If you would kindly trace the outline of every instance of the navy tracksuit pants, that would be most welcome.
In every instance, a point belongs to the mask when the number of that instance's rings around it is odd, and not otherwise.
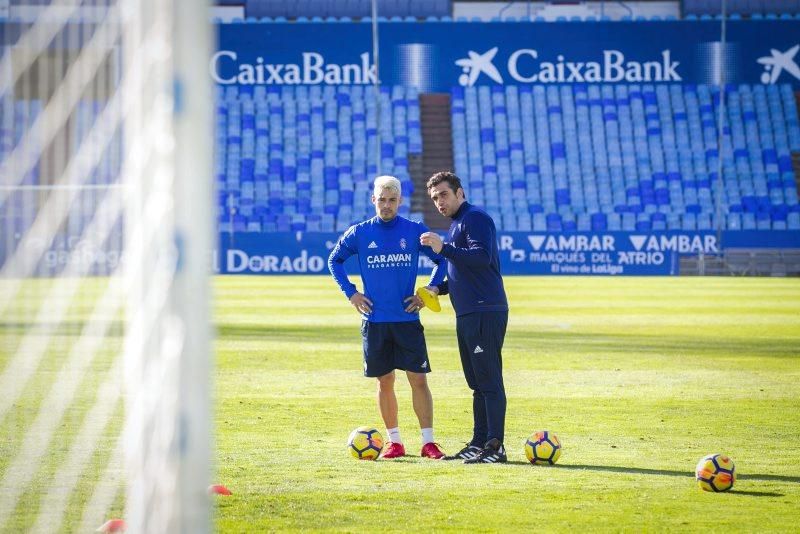
[[[506,398],[502,374],[502,357],[501,353],[508,321],[508,311],[491,311],[470,313],[456,318],[457,336],[463,371],[468,385],[473,391],[473,413],[474,421],[473,436],[470,444],[483,447],[487,441],[496,438],[502,443],[504,439],[504,430],[506,407]]]

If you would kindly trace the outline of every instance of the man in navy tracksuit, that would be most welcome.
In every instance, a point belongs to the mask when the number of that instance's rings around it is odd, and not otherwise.
[[[372,201],[376,209],[376,217],[350,227],[331,252],[328,262],[329,269],[342,291],[362,317],[362,329],[365,376],[377,378],[379,408],[388,432],[388,442],[381,458],[397,458],[405,455],[405,449],[399,432],[397,399],[394,391],[395,369],[405,370],[412,390],[412,403],[420,424],[423,444],[421,456],[440,460],[445,455],[433,438],[433,404],[425,374],[431,371],[419,311],[425,305],[414,291],[418,269],[419,254],[424,253],[436,264],[428,285],[433,286],[443,282],[446,272],[446,261],[429,247],[420,244],[420,236],[429,230],[422,224],[397,215],[401,201],[401,185],[397,178],[382,175],[375,180]],[[358,255],[364,290],[361,294],[349,280],[343,264],[351,255]]]
[[[447,280],[438,286],[440,295],[449,294],[456,315],[457,337],[462,365],[467,383],[473,391],[473,409],[474,425],[472,439],[462,450],[448,459],[463,459],[465,463],[493,463],[504,462],[508,459],[503,445],[506,403],[502,372],[502,350],[508,319],[508,305],[499,266],[499,256],[494,222],[486,212],[466,202],[464,191],[459,178],[451,172],[439,172],[431,177],[427,184],[428,192],[441,214],[452,219],[446,244],[436,233],[429,232],[421,236],[420,242],[448,260]]]

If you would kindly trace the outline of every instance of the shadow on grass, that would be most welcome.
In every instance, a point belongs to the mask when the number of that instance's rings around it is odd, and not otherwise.
[[[571,464],[558,464],[551,466],[547,465],[535,466],[539,469],[549,469],[583,470],[647,475],[668,476],[690,478],[694,478],[693,472],[671,470],[610,466]],[[774,481],[792,483],[800,483],[800,477],[794,476],[768,475],[764,474],[737,475],[737,480]],[[727,493],[747,496],[762,497],[784,497],[782,493],[762,491],[749,491],[733,489]],[[508,460],[505,465],[531,466],[530,461]],[[392,462],[412,462],[418,459],[397,458]],[[458,464],[462,461],[449,461],[446,463]]]
[[[693,473],[689,471],[683,471],[656,469],[627,467],[571,464],[560,464],[554,467],[561,469],[586,470],[635,474],[682,477],[694,477]]]
[[[750,491],[742,491],[733,489],[726,493],[734,495],[738,495],[760,497],[783,497],[785,494],[774,492]]]
[[[25,321],[7,322],[0,322],[0,334],[10,335],[15,334],[21,337],[26,334],[47,330],[48,334],[52,336],[76,336],[82,333],[86,327],[87,322],[81,321],[63,321],[56,323]],[[119,320],[111,320],[105,337],[121,337],[124,333],[124,323]]]
[[[591,470],[596,471],[665,476],[688,477],[693,478],[694,474],[690,471],[682,471],[627,467],[571,464],[560,464],[552,467],[563,469],[584,470]],[[796,476],[791,476],[760,474],[743,474],[737,476],[737,480],[774,481],[788,483],[800,483],[800,477]],[[767,492],[742,492],[738,493],[768,496],[781,496]],[[513,463],[525,464],[528,462],[514,462]]]
[[[796,483],[800,483],[800,476],[787,476],[779,475],[757,474],[738,474],[737,477],[738,480],[749,480],[770,481],[789,482]]]
[[[308,326],[270,325],[265,320],[265,324],[247,324],[235,325],[224,323],[216,324],[217,334],[218,339],[234,340],[253,339],[265,340],[270,339],[279,339],[283,341],[293,341],[316,342],[325,341],[336,342],[344,338],[351,338],[355,341],[360,341],[360,326],[357,322],[352,325],[338,326],[330,326],[318,325],[312,328]]]
[[[564,348],[579,347],[583,350],[602,353],[618,351],[623,346],[627,352],[634,354],[687,352],[703,354],[710,351],[702,348],[708,346],[708,338],[699,336],[675,336],[671,333],[665,334],[644,334],[618,333],[613,334],[569,331],[559,332],[514,330],[512,336],[507,335],[506,340],[511,342],[511,346],[519,346],[533,350],[540,346],[558,346]],[[756,339],[744,340],[738,339],[715,340],[710,352],[725,354],[731,356],[740,355],[748,357],[756,356],[777,357],[794,357],[796,354],[784,339]]]
[[[618,350],[621,345],[630,353],[641,354],[653,353],[658,354],[694,352],[707,344],[707,338],[682,336],[678,340],[672,334],[664,335],[618,334],[614,335],[572,332],[525,331],[517,329],[510,332],[506,339],[510,347],[524,348],[528,350],[541,346],[579,347],[584,351],[604,353]],[[359,340],[360,323],[355,317],[353,324],[337,325],[318,323],[312,326],[305,324],[272,325],[266,315],[261,323],[233,323],[217,322],[215,325],[219,339],[264,339],[275,338],[287,341],[325,341],[336,342],[342,339]],[[727,341],[715,339],[713,352],[734,355],[777,357],[794,356],[794,352],[787,346],[785,341],[769,339],[757,339],[746,341],[736,339]],[[429,345],[440,343],[450,343],[455,332],[448,330],[426,332]],[[310,337],[311,330],[314,335]]]

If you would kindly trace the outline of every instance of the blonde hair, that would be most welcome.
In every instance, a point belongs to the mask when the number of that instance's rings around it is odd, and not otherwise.
[[[396,177],[385,175],[375,178],[374,184],[373,195],[377,197],[383,189],[388,189],[397,192],[398,196],[402,196],[401,183]]]

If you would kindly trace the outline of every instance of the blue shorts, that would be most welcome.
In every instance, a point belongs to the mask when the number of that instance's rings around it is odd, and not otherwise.
[[[430,369],[424,334],[424,328],[419,321],[377,323],[363,320],[361,330],[363,341],[364,363],[364,376],[371,377],[379,377],[398,369],[418,373],[429,373]]]

